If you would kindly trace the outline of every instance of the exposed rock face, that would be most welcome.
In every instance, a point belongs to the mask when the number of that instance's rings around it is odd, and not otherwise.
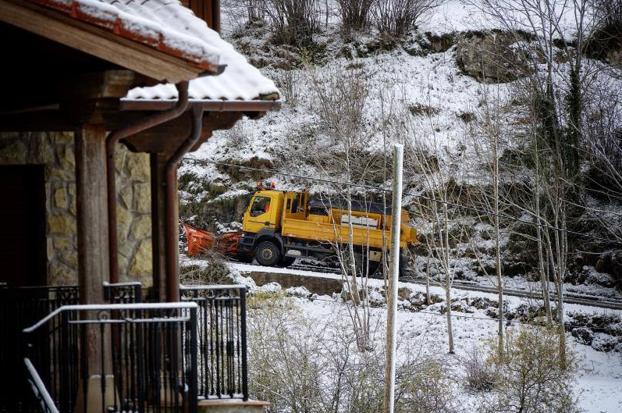
[[[614,23],[600,28],[593,32],[589,39],[587,39],[586,50],[587,56],[605,61],[617,68],[622,69],[622,29],[619,25]]]
[[[622,289],[622,250],[617,250],[611,251],[602,254],[596,264],[596,270],[600,272],[604,272],[610,274],[614,279],[618,288]]]
[[[45,172],[47,261],[47,283],[51,285],[61,285],[76,284],[78,280],[75,170],[73,133],[2,133],[0,137],[0,165],[45,165]],[[151,224],[148,218],[150,211],[149,160],[147,154],[134,154],[119,145],[116,158],[117,184],[119,189],[118,208],[119,252],[120,274],[126,279],[141,281],[145,286],[151,285]]]
[[[498,31],[474,32],[463,34],[459,39],[456,46],[456,57],[458,65],[464,73],[486,83],[506,83],[517,79],[529,73],[531,69],[526,65],[525,53],[522,35],[518,34]]]

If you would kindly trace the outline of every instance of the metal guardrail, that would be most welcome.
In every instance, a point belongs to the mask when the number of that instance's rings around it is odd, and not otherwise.
[[[248,386],[248,372],[246,316],[246,287],[239,285],[196,285],[194,286],[181,286],[180,291],[181,301],[197,303],[199,307],[198,314],[198,341],[199,349],[198,372],[198,394],[201,399],[239,399],[248,400],[249,395]]]
[[[88,411],[116,412],[129,411],[172,411],[197,412],[197,317],[198,305],[194,303],[155,303],[143,304],[78,305],[62,306],[24,330],[28,351],[27,357],[56,408],[61,412]],[[37,335],[47,335],[47,340],[41,341]],[[96,406],[91,404],[94,399],[100,404]]]

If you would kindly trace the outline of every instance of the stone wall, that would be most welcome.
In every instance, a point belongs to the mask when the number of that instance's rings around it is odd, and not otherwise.
[[[77,235],[74,142],[72,133],[1,133],[0,138],[0,165],[15,165],[36,164],[45,165],[45,187],[47,219],[47,274],[48,284],[55,285],[77,284]],[[151,286],[151,243],[149,161],[148,154],[133,154],[123,147],[119,146],[116,159],[118,195],[118,213],[120,277],[122,281],[135,280],[141,281],[144,286]]]
[[[137,280],[142,282],[144,286],[151,286],[152,282],[151,206],[150,173],[149,154],[130,153],[124,146],[118,145],[115,158],[117,173],[117,189],[118,193],[117,206],[117,212],[119,247],[119,272],[121,281]]]

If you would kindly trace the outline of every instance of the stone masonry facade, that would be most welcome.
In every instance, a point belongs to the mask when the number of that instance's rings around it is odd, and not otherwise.
[[[47,258],[47,285],[68,285],[77,283],[77,237],[74,142],[73,133],[1,133],[0,138],[0,165],[18,165],[37,164],[45,166],[45,175]],[[150,218],[151,204],[149,176],[149,158],[147,154],[134,154],[119,144],[116,153],[117,185],[118,193],[119,271],[121,281],[140,281],[146,288],[152,284],[151,271],[152,264],[151,249],[151,222]]]

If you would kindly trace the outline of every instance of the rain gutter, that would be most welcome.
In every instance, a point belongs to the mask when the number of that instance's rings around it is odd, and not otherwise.
[[[165,232],[166,270],[166,299],[170,302],[174,302],[179,301],[179,284],[177,254],[178,247],[177,230],[178,226],[177,213],[177,170],[178,164],[184,155],[188,153],[195,145],[199,140],[202,132],[203,120],[203,109],[202,105],[192,105],[192,130],[188,139],[181,144],[167,162],[165,169],[165,180],[166,184],[165,203],[165,215],[166,228]]]
[[[179,98],[172,108],[165,111],[151,115],[114,131],[109,134],[106,140],[106,162],[107,184],[108,223],[109,233],[109,283],[119,283],[117,218],[116,209],[117,205],[116,198],[115,149],[117,143],[121,140],[174,119],[182,115],[189,106],[188,81],[184,81],[176,84]]]

